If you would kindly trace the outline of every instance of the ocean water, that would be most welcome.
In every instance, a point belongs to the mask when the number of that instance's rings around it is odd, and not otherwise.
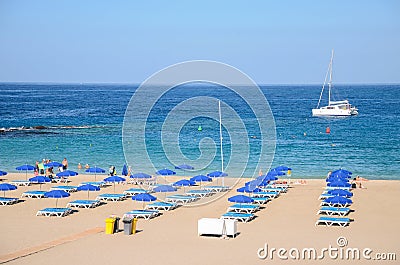
[[[245,137],[239,126],[223,126],[223,136],[224,164],[231,164],[229,176],[239,176],[243,167],[251,169],[244,172],[244,177],[252,177],[254,172],[261,169],[265,172],[270,166],[285,165],[293,167],[292,178],[323,178],[330,169],[345,168],[361,176],[373,179],[400,179],[400,85],[336,85],[334,90],[340,92],[338,99],[349,99],[351,103],[359,108],[359,116],[344,118],[317,118],[311,116],[311,109],[316,107],[321,89],[319,85],[272,85],[260,86],[271,108],[276,128],[276,149],[267,151],[274,154],[272,162],[262,161],[258,164],[262,135],[257,123],[257,117],[252,114],[251,109],[236,94],[212,85],[203,85],[192,84],[190,88],[185,87],[163,96],[151,110],[146,126],[146,147],[155,168],[174,167],[173,155],[182,156],[193,163],[198,170],[188,173],[177,171],[182,175],[192,175],[221,169],[221,158],[219,148],[219,122],[200,113],[210,111],[217,114],[219,108],[213,103],[204,108],[196,108],[195,114],[191,113],[194,109],[186,108],[172,120],[182,123],[178,132],[162,127],[166,119],[176,114],[173,109],[182,102],[195,96],[202,97],[219,98],[233,109],[246,128],[249,153],[241,152],[246,146],[237,144],[234,136]],[[125,111],[138,85],[98,84],[51,84],[1,83],[0,88],[0,170],[15,172],[15,167],[27,163],[32,164],[44,158],[60,161],[66,156],[72,169],[76,169],[77,163],[95,165],[106,169],[113,164],[120,170],[126,161],[123,144],[135,145],[135,142],[123,142],[122,131]],[[130,153],[128,161],[135,172],[143,171],[153,175],[153,169],[140,165],[140,158]],[[169,147],[170,142],[159,140],[163,137],[161,130],[166,135],[176,133],[178,146]],[[222,109],[223,122],[229,120],[230,110],[224,105]],[[182,113],[189,113],[190,119],[181,119]],[[331,130],[330,134],[324,133],[328,126]]]

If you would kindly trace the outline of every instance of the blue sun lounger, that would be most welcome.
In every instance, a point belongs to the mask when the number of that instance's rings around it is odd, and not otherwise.
[[[52,181],[54,183],[60,183],[65,182],[63,183],[68,183],[68,178],[61,177],[57,177],[57,176],[53,178]]]
[[[0,205],[9,205],[19,202],[19,198],[12,198],[4,197],[0,197]]]
[[[89,181],[85,182],[81,182],[80,186],[81,185],[86,185],[88,184],[101,187],[107,186],[107,183],[103,181]]]
[[[94,208],[100,205],[102,203],[98,200],[74,200],[76,201],[72,201],[67,204],[67,207],[76,208]]]
[[[123,215],[123,218],[143,218],[146,220],[153,218],[161,214],[158,210],[133,210],[128,212]]]
[[[196,201],[198,198],[194,196],[176,195],[170,195],[172,196],[167,196],[166,199],[169,202],[173,202],[179,204],[179,203],[181,204],[190,203]]]
[[[222,192],[230,190],[230,187],[226,186],[204,186],[203,189],[208,190],[214,192]]]
[[[271,187],[265,186],[267,187],[261,188],[262,191],[269,192],[278,192],[280,194],[282,192],[286,192],[283,188]]]
[[[319,198],[321,200],[332,197],[336,196],[331,194],[324,192],[326,193],[322,193]]]
[[[167,211],[172,210],[178,207],[178,204],[176,203],[158,202],[153,202],[155,203],[149,204],[146,207],[146,209],[151,210],[162,210]]]
[[[44,193],[45,195],[46,191],[27,191],[23,193],[22,193],[21,197],[36,198],[44,198]]]
[[[69,193],[74,192],[76,192],[78,187],[76,186],[55,186],[50,189],[52,190],[62,190]]]
[[[125,194],[101,194],[97,196],[96,200],[107,201],[121,201],[125,199],[126,198]]]
[[[39,210],[36,215],[37,216],[42,216],[51,217],[49,216],[63,217],[71,213],[72,213],[73,210],[70,208],[44,208],[46,209]]]
[[[289,186],[289,184],[281,184],[275,183],[273,184],[272,185],[272,186],[277,188],[281,188],[285,190],[285,192],[288,190]]]
[[[338,215],[343,216],[347,215],[350,211],[350,208],[344,207],[330,207],[324,206],[326,207],[321,207],[321,209],[316,213],[319,214],[325,214],[330,216],[333,215]]]
[[[241,213],[231,212],[227,212],[220,217],[224,219],[228,219],[237,220],[243,222],[247,222],[255,218],[255,215],[251,213]]]
[[[332,203],[324,202],[325,201],[321,202],[320,206],[336,207],[348,207],[353,203]]]
[[[31,182],[24,180],[14,180],[9,183],[17,186],[28,186],[32,183]]]
[[[206,190],[191,190],[185,193],[188,194],[186,195],[199,197],[201,198],[212,195],[213,193],[212,191]]]
[[[133,196],[138,194],[147,193],[151,193],[152,191],[147,190],[139,188],[130,188],[132,189],[125,190],[123,193],[127,196]]]
[[[250,204],[235,204],[228,207],[228,212],[246,213],[252,213],[259,210],[260,207],[258,205]]]
[[[277,198],[279,196],[279,192],[266,192],[260,191],[262,192],[254,192],[252,193],[252,197],[262,197]]]
[[[335,224],[339,225],[339,226],[343,227],[349,224],[350,223],[350,219],[348,218],[342,218],[324,217],[320,217],[315,224],[315,226],[319,225],[320,224],[324,224],[327,226],[331,226]]]
[[[351,187],[331,187],[328,186],[324,187],[325,191],[327,191],[337,189],[341,189],[350,191],[351,189]]]
[[[271,200],[269,197],[252,197],[253,201],[252,203],[255,204],[264,204]]]

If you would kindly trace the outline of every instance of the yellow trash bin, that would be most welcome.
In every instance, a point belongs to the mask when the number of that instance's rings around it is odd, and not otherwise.
[[[132,222],[132,234],[135,234],[136,232],[136,228],[138,219],[136,218],[134,218]]]
[[[108,234],[113,234],[114,232],[114,228],[115,220],[117,219],[113,218],[108,218],[105,220],[106,224],[105,233]]]

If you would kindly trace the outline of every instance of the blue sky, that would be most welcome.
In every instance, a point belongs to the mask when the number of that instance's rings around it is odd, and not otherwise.
[[[37,0],[33,1],[11,0],[0,0],[0,82],[87,82],[140,83],[157,71],[172,64],[188,60],[202,59],[224,62],[242,70],[257,82],[264,84],[302,84],[322,82],[329,60],[331,48],[335,48],[334,79],[335,83],[400,83],[400,1],[304,1],[157,1],[111,1]]]

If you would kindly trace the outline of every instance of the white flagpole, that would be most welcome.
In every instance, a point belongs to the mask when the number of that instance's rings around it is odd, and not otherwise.
[[[219,115],[220,137],[220,142],[221,160],[221,172],[224,172],[224,164],[223,151],[222,140],[223,142],[222,131],[222,120],[221,107],[221,103],[219,99],[218,103]],[[224,186],[224,175],[222,178],[222,186]]]

